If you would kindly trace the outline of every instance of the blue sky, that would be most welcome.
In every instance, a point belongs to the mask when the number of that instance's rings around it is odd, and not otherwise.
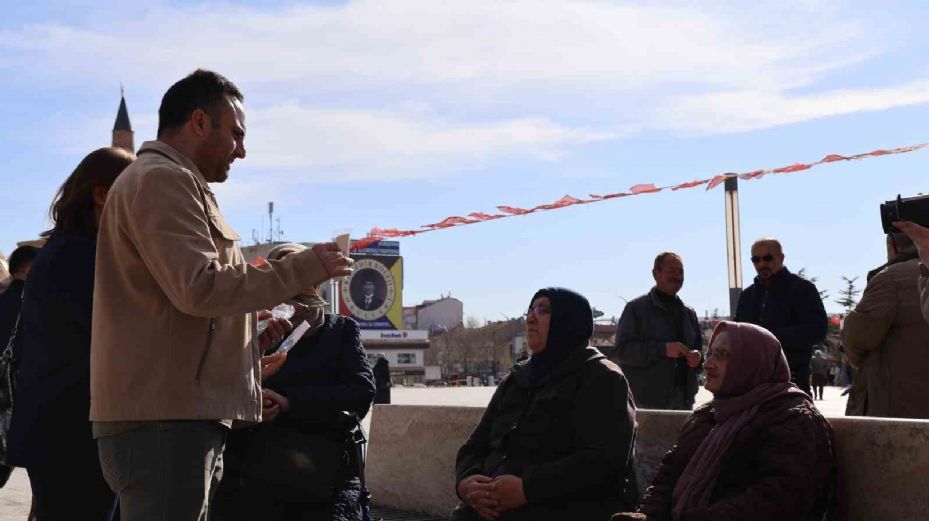
[[[361,235],[373,226],[409,228],[474,211],[492,212],[497,205],[534,206],[563,196],[624,191],[636,183],[666,184],[817,159],[828,153],[850,154],[929,141],[929,36],[929,16],[919,3],[806,1],[755,3],[747,12],[742,2],[462,1],[409,0],[332,2],[57,2],[4,2],[0,30],[0,195],[0,251],[9,253],[16,241],[35,237],[47,224],[47,208],[57,187],[86,153],[109,142],[122,82],[138,144],[153,137],[159,100],[167,86],[197,67],[213,68],[229,76],[246,92],[248,158],[234,165],[229,182],[216,188],[222,209],[244,238],[260,227],[267,201],[274,201],[287,240],[323,240],[342,227]],[[681,296],[699,312],[728,309],[722,191],[698,189],[615,200],[430,233],[401,241],[406,273],[404,301],[407,305],[448,293],[464,301],[466,314],[490,321],[520,314],[537,287],[560,284],[582,292],[609,316],[621,313],[623,301],[649,290],[651,261],[660,250],[675,250],[684,257],[687,277]],[[862,276],[885,259],[877,206],[883,200],[927,190],[928,150],[912,154],[824,166],[810,172],[741,183],[744,284],[752,282],[748,248],[753,239],[766,234],[782,239],[790,269],[806,268],[833,296],[825,303],[831,311],[843,276]]]

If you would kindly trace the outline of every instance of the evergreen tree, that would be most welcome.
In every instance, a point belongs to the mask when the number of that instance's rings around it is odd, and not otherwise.
[[[840,298],[836,299],[835,302],[844,307],[846,316],[847,316],[857,303],[857,298],[861,291],[854,286],[859,277],[849,278],[843,275],[842,278],[846,286],[840,290],[839,293]]]

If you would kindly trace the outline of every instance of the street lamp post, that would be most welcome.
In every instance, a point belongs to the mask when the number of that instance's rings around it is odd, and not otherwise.
[[[738,190],[738,177],[730,177],[726,179],[724,187],[726,230],[727,258],[729,292],[730,310],[730,317],[735,318],[739,298],[742,291],[742,274],[740,244],[740,216]]]

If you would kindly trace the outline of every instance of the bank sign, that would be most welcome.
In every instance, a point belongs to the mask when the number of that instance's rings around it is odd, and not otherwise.
[[[428,340],[428,331],[424,330],[381,331],[375,330],[363,330],[361,333],[361,340],[368,340],[401,341],[423,341]]]

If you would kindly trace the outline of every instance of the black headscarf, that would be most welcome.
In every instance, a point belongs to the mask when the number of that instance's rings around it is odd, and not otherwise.
[[[593,319],[591,307],[587,299],[576,292],[563,288],[550,287],[539,290],[531,299],[530,304],[540,297],[548,297],[551,304],[551,316],[545,351],[532,355],[529,362],[530,380],[534,383],[539,382],[574,351],[586,347],[593,333]]]

